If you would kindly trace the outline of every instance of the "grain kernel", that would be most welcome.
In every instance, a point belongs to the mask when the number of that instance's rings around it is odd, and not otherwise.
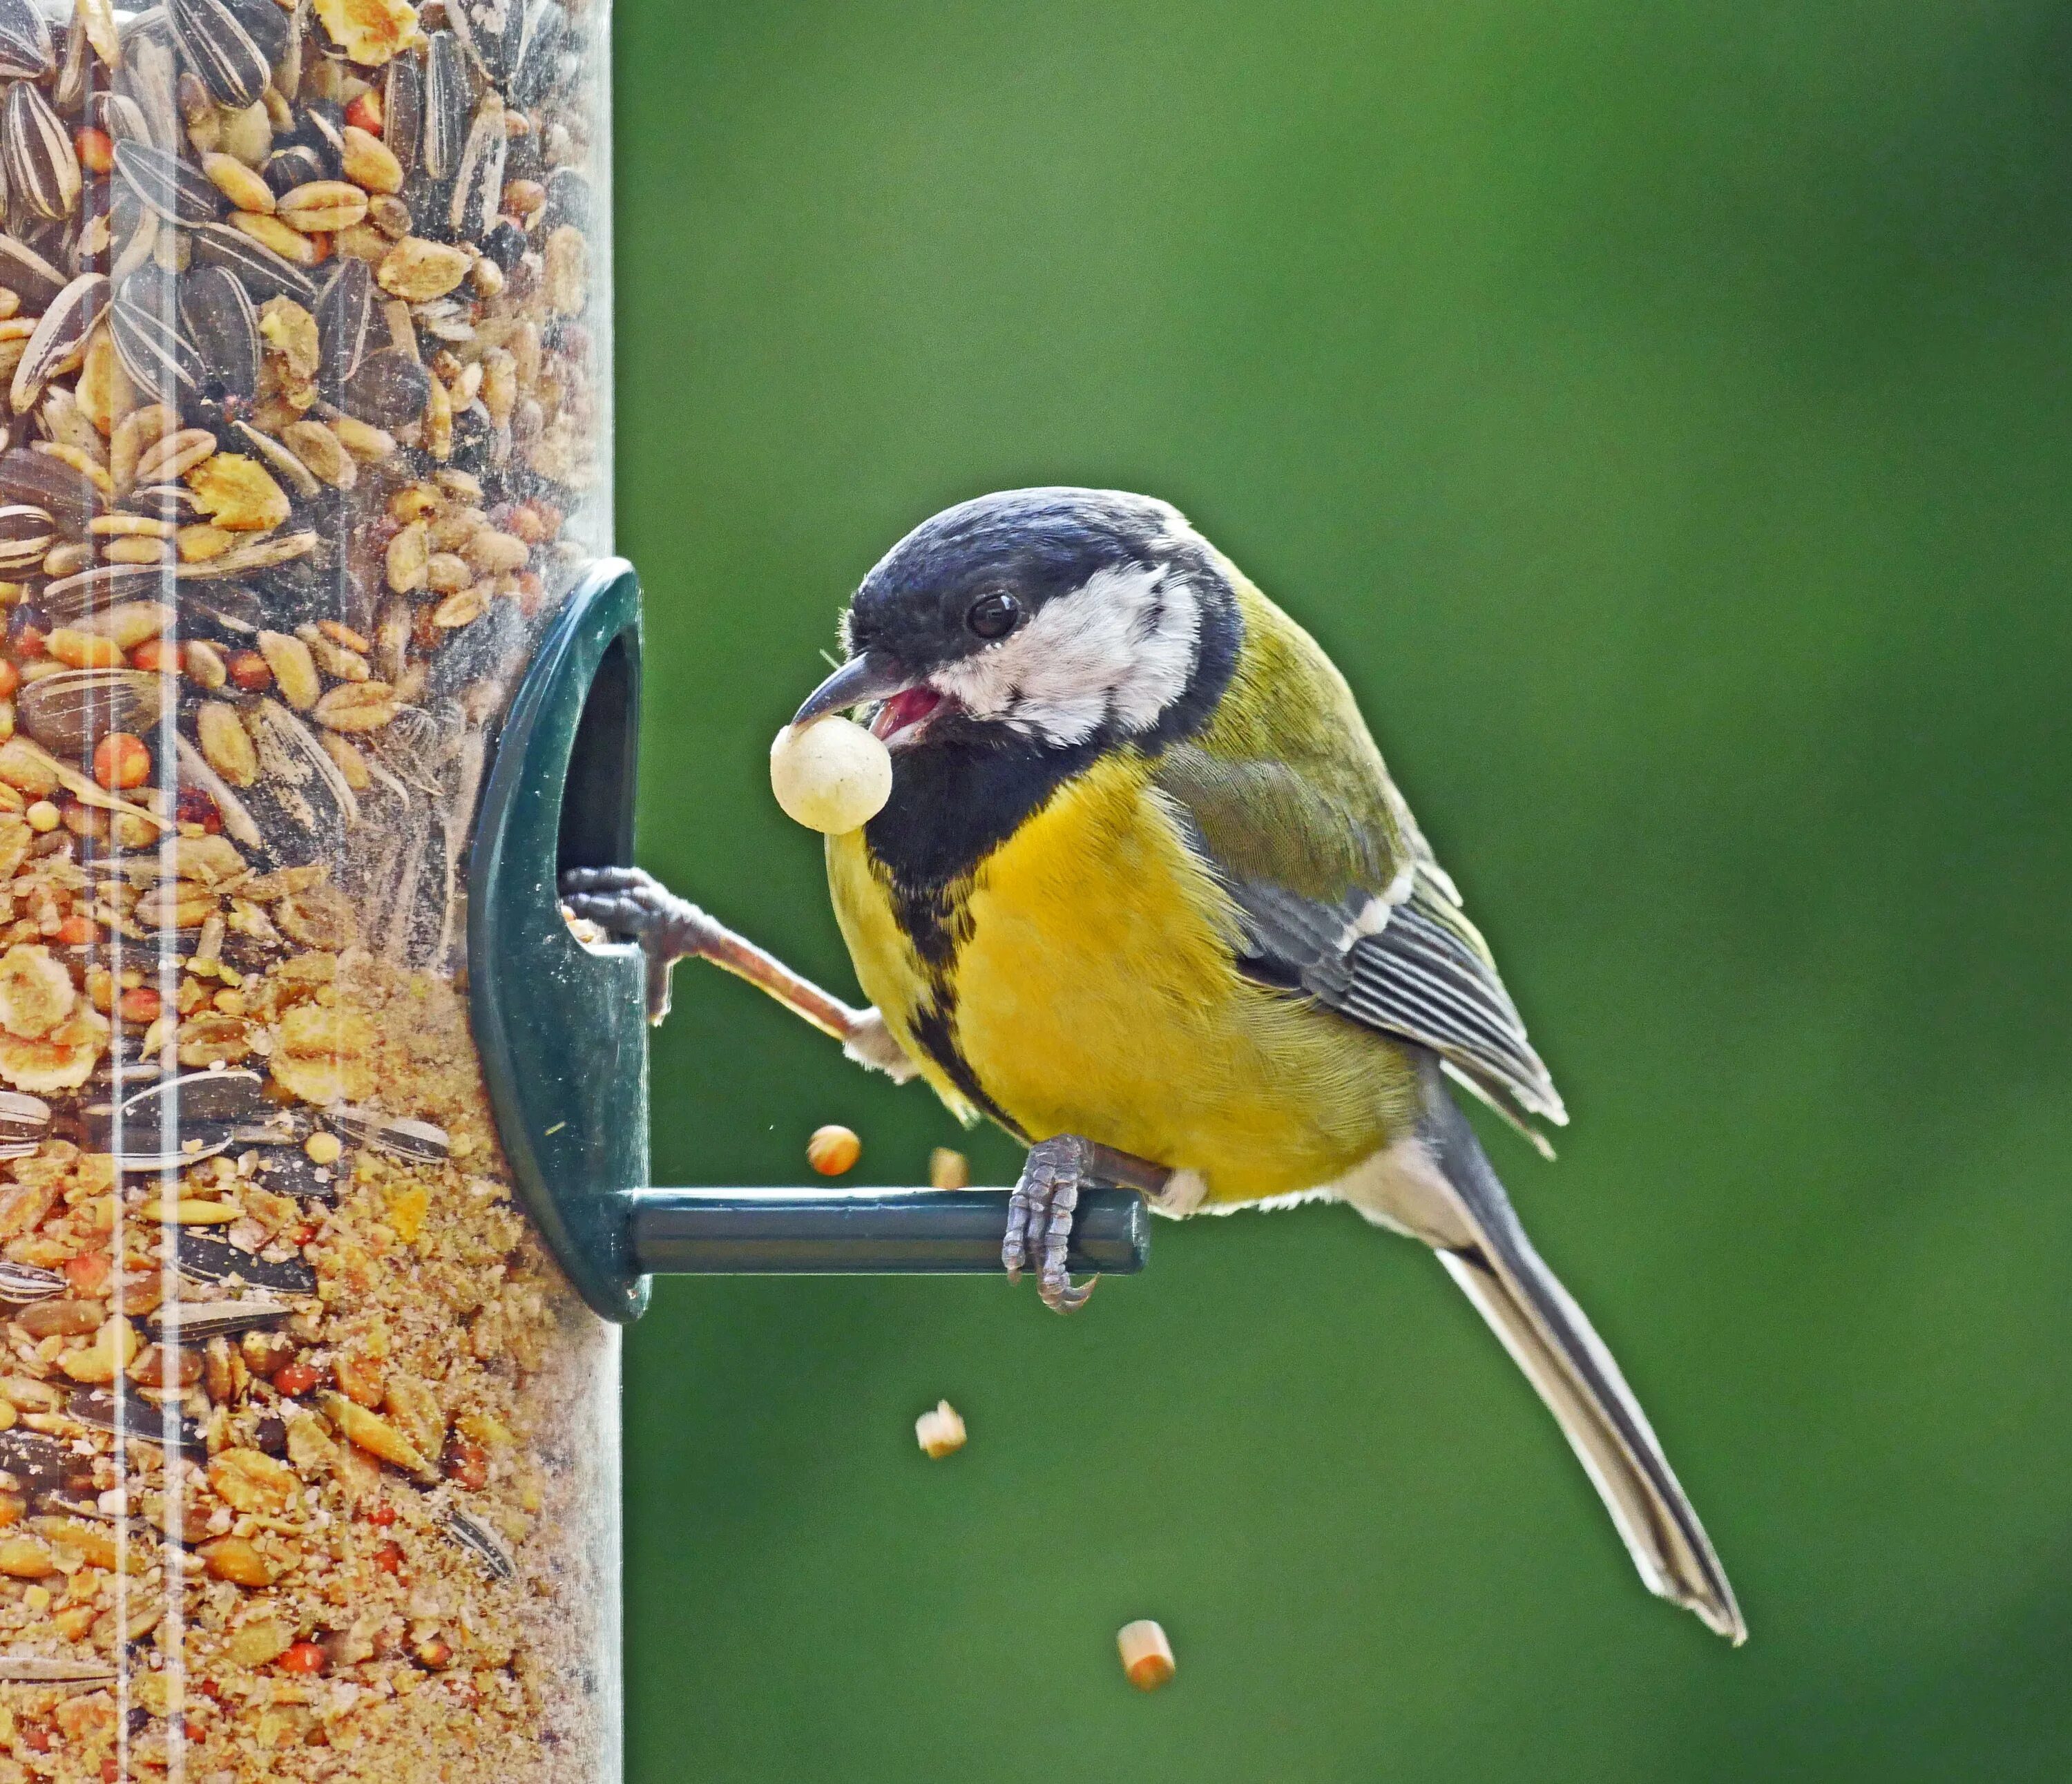
[[[828,1124],[816,1129],[809,1140],[807,1149],[808,1161],[816,1174],[837,1177],[852,1169],[859,1160],[862,1146],[859,1137],[852,1129],[837,1124]]]
[[[1125,1675],[1131,1683],[1143,1692],[1154,1691],[1170,1681],[1176,1673],[1176,1662],[1166,1634],[1157,1622],[1147,1619],[1127,1623],[1117,1634],[1117,1646]]]
[[[915,1422],[915,1436],[920,1449],[931,1459],[939,1459],[963,1448],[967,1440],[967,1428],[962,1417],[947,1400],[939,1401],[935,1408],[921,1415]]]

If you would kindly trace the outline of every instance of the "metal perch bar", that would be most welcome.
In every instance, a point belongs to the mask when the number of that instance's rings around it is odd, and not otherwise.
[[[898,1190],[817,1192],[787,1189],[643,1189],[626,1192],[631,1264],[643,1274],[999,1274],[1009,1198],[1007,1190]],[[1070,1265],[1074,1271],[1126,1275],[1142,1269],[1148,1256],[1149,1216],[1141,1196],[1128,1190],[1095,1189],[1081,1194],[1073,1227]]]

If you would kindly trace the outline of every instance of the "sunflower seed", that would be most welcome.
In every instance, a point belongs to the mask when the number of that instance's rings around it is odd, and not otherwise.
[[[412,356],[393,347],[368,354],[344,384],[341,405],[354,417],[378,427],[390,428],[404,425],[421,416],[430,396],[430,376],[421,364]]]
[[[368,262],[356,257],[342,258],[319,293],[314,308],[321,342],[320,387],[327,398],[335,401],[364,356],[373,309],[373,282]]]
[[[31,0],[0,0],[0,77],[35,80],[51,73],[56,64],[48,23]]]
[[[116,145],[113,158],[116,174],[158,215],[176,224],[191,225],[211,223],[221,216],[225,206],[222,195],[204,175],[174,154],[150,144],[126,141]]]
[[[325,177],[325,162],[316,150],[305,144],[295,144],[275,150],[264,163],[263,175],[275,196]]]
[[[90,92],[93,74],[93,59],[84,12],[76,12],[67,30],[51,93],[52,103],[60,112],[75,114],[84,107]]]
[[[179,526],[200,520],[204,515],[198,499],[191,490],[182,484],[157,483],[134,488],[122,504],[125,510]]]
[[[227,1241],[188,1227],[171,1228],[168,1249],[175,1252],[173,1260],[181,1274],[199,1280],[212,1282],[242,1281],[251,1285],[294,1296],[314,1293],[317,1281],[314,1271],[298,1260],[269,1260],[237,1248]]]
[[[509,88],[512,103],[523,109],[537,105],[559,80],[562,51],[567,40],[567,20],[564,9],[553,0],[537,0],[526,14],[522,44]]]
[[[161,676],[130,669],[84,669],[51,675],[22,688],[17,702],[18,723],[35,741],[64,757],[81,757],[113,730],[141,736],[158,722],[166,705],[166,683]]]
[[[113,286],[105,274],[89,272],[68,284],[48,308],[31,335],[15,368],[10,397],[17,413],[27,412],[50,378],[74,364],[83,352],[87,337],[107,308]]]
[[[257,390],[262,361],[262,347],[257,312],[242,283],[231,270],[219,265],[207,265],[191,270],[184,280],[181,301],[182,327],[208,372],[221,386],[224,396],[244,401],[252,399]]]
[[[337,179],[342,167],[344,150],[343,111],[335,103],[319,101],[307,104],[296,140],[316,154],[323,170],[318,178]]]
[[[159,593],[165,578],[162,565],[130,564],[101,564],[72,576],[55,579],[46,585],[39,602],[54,621],[67,622],[125,599],[152,598]]]
[[[314,300],[314,282],[304,271],[236,228],[223,224],[210,222],[193,228],[189,236],[195,258],[204,264],[220,265],[235,273],[256,302],[277,296],[288,297],[307,307]]]
[[[66,1279],[58,1272],[10,1260],[0,1260],[0,1300],[17,1305],[63,1293],[68,1286]]]
[[[183,633],[193,622],[243,643],[254,635],[265,623],[263,606],[259,598],[249,587],[231,582],[183,584],[179,591],[179,604]]]
[[[523,0],[448,0],[446,14],[471,55],[489,80],[500,84],[507,82],[516,55],[523,24]]]
[[[198,1449],[203,1443],[203,1428],[195,1420],[177,1414],[171,1406],[162,1410],[131,1393],[118,1395],[105,1389],[82,1387],[73,1391],[66,1405],[66,1415],[79,1422],[109,1432],[131,1436],[169,1448]],[[185,1230],[175,1228],[181,1232],[182,1268],[185,1268]]]
[[[446,1507],[442,1521],[449,1534],[479,1560],[491,1574],[500,1581],[508,1581],[516,1578],[516,1564],[500,1537],[483,1521],[456,1507]]]
[[[421,64],[414,54],[397,55],[388,64],[383,88],[383,126],[380,135],[405,175],[417,164],[422,129],[424,81]]]
[[[451,1140],[445,1130],[430,1123],[413,1119],[392,1119],[376,1109],[359,1107],[341,1107],[326,1111],[325,1121],[356,1145],[372,1147],[416,1163],[439,1163],[449,1157]]]
[[[149,140],[161,150],[174,150],[182,140],[180,117],[176,99],[178,60],[171,27],[161,10],[146,14],[124,37],[122,67],[117,78],[117,89],[137,104],[149,122]]]
[[[0,573],[12,577],[35,568],[57,540],[56,526],[52,516],[41,508],[24,504],[0,507]],[[0,1134],[4,1134],[4,1110],[0,1110]]]
[[[273,63],[286,47],[286,18],[270,0],[255,5],[235,0],[166,0],[166,15],[186,61],[219,105],[245,107],[257,101],[271,80]]]
[[[444,179],[457,168],[468,125],[469,84],[459,44],[453,31],[442,31],[430,34],[426,60],[420,164],[424,173],[434,180]]]
[[[486,232],[496,220],[502,191],[508,142],[505,108],[500,98],[492,91],[478,109],[465,146],[458,173],[448,217],[454,229],[471,239]]]
[[[242,1300],[165,1302],[147,1318],[147,1326],[155,1338],[171,1337],[178,1342],[192,1343],[215,1337],[275,1325],[290,1317],[293,1309],[286,1303],[257,1298]]]
[[[89,121],[116,142],[150,141],[150,125],[142,109],[134,99],[119,92],[98,91],[89,98],[87,109]]]
[[[4,154],[6,181],[15,199],[43,218],[56,220],[68,216],[80,201],[82,176],[71,138],[37,87],[26,80],[10,84],[0,115],[0,154]]]
[[[23,1653],[0,1654],[0,1681],[51,1685],[109,1682],[118,1676],[117,1667],[98,1660],[80,1660],[59,1656]]]
[[[32,504],[49,512],[66,534],[84,534],[88,520],[105,511],[106,501],[92,480],[68,464],[48,454],[18,448],[0,452],[0,501]]]
[[[141,391],[153,401],[178,404],[199,390],[208,369],[177,323],[163,314],[129,301],[126,297],[115,303],[111,315],[111,331],[119,359]]]
[[[16,293],[24,310],[35,313],[43,311],[68,282],[64,273],[14,234],[0,235],[0,286]]]

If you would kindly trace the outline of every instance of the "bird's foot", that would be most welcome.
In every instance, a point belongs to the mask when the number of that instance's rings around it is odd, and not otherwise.
[[[1045,1305],[1060,1313],[1076,1310],[1089,1298],[1097,1278],[1075,1285],[1066,1267],[1073,1219],[1081,1187],[1090,1180],[1096,1153],[1091,1142],[1076,1136],[1063,1135],[1040,1141],[1031,1148],[1010,1201],[1001,1260],[1010,1282],[1018,1281],[1024,1266],[1033,1260],[1038,1269],[1039,1293]]]
[[[645,871],[631,866],[572,869],[562,876],[561,888],[563,902],[571,914],[637,942],[648,958],[647,1005],[650,1021],[657,1024],[668,1013],[672,968],[678,960],[704,952],[716,935],[724,933],[703,910],[673,894]]]

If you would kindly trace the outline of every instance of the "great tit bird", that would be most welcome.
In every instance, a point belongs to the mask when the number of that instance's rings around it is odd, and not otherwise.
[[[862,705],[895,764],[890,802],[861,829],[827,841],[832,903],[859,980],[876,1006],[845,1030],[853,1054],[901,1077],[917,1071],[961,1117],[989,1117],[1030,1145],[1003,1252],[1011,1276],[1033,1260],[1046,1302],[1069,1311],[1086,1297],[1065,1272],[1071,1214],[1082,1182],[1108,1178],[1117,1153],[1153,1162],[1153,1206],[1171,1216],[1333,1200],[1432,1248],[1542,1396],[1596,1486],[1647,1585],[1738,1643],[1745,1626],[1712,1547],[1610,1351],[1531,1244],[1450,1088],[1469,1091],[1547,1152],[1540,1128],[1568,1116],[1485,944],[1390,778],[1346,681],[1317,643],[1167,503],[1128,493],[1059,487],[1000,492],[951,508],[911,532],[865,578],[843,618],[847,660],[800,707],[796,722]],[[696,913],[633,871],[606,869],[571,886],[578,912],[640,937],[661,960],[697,951]]]

